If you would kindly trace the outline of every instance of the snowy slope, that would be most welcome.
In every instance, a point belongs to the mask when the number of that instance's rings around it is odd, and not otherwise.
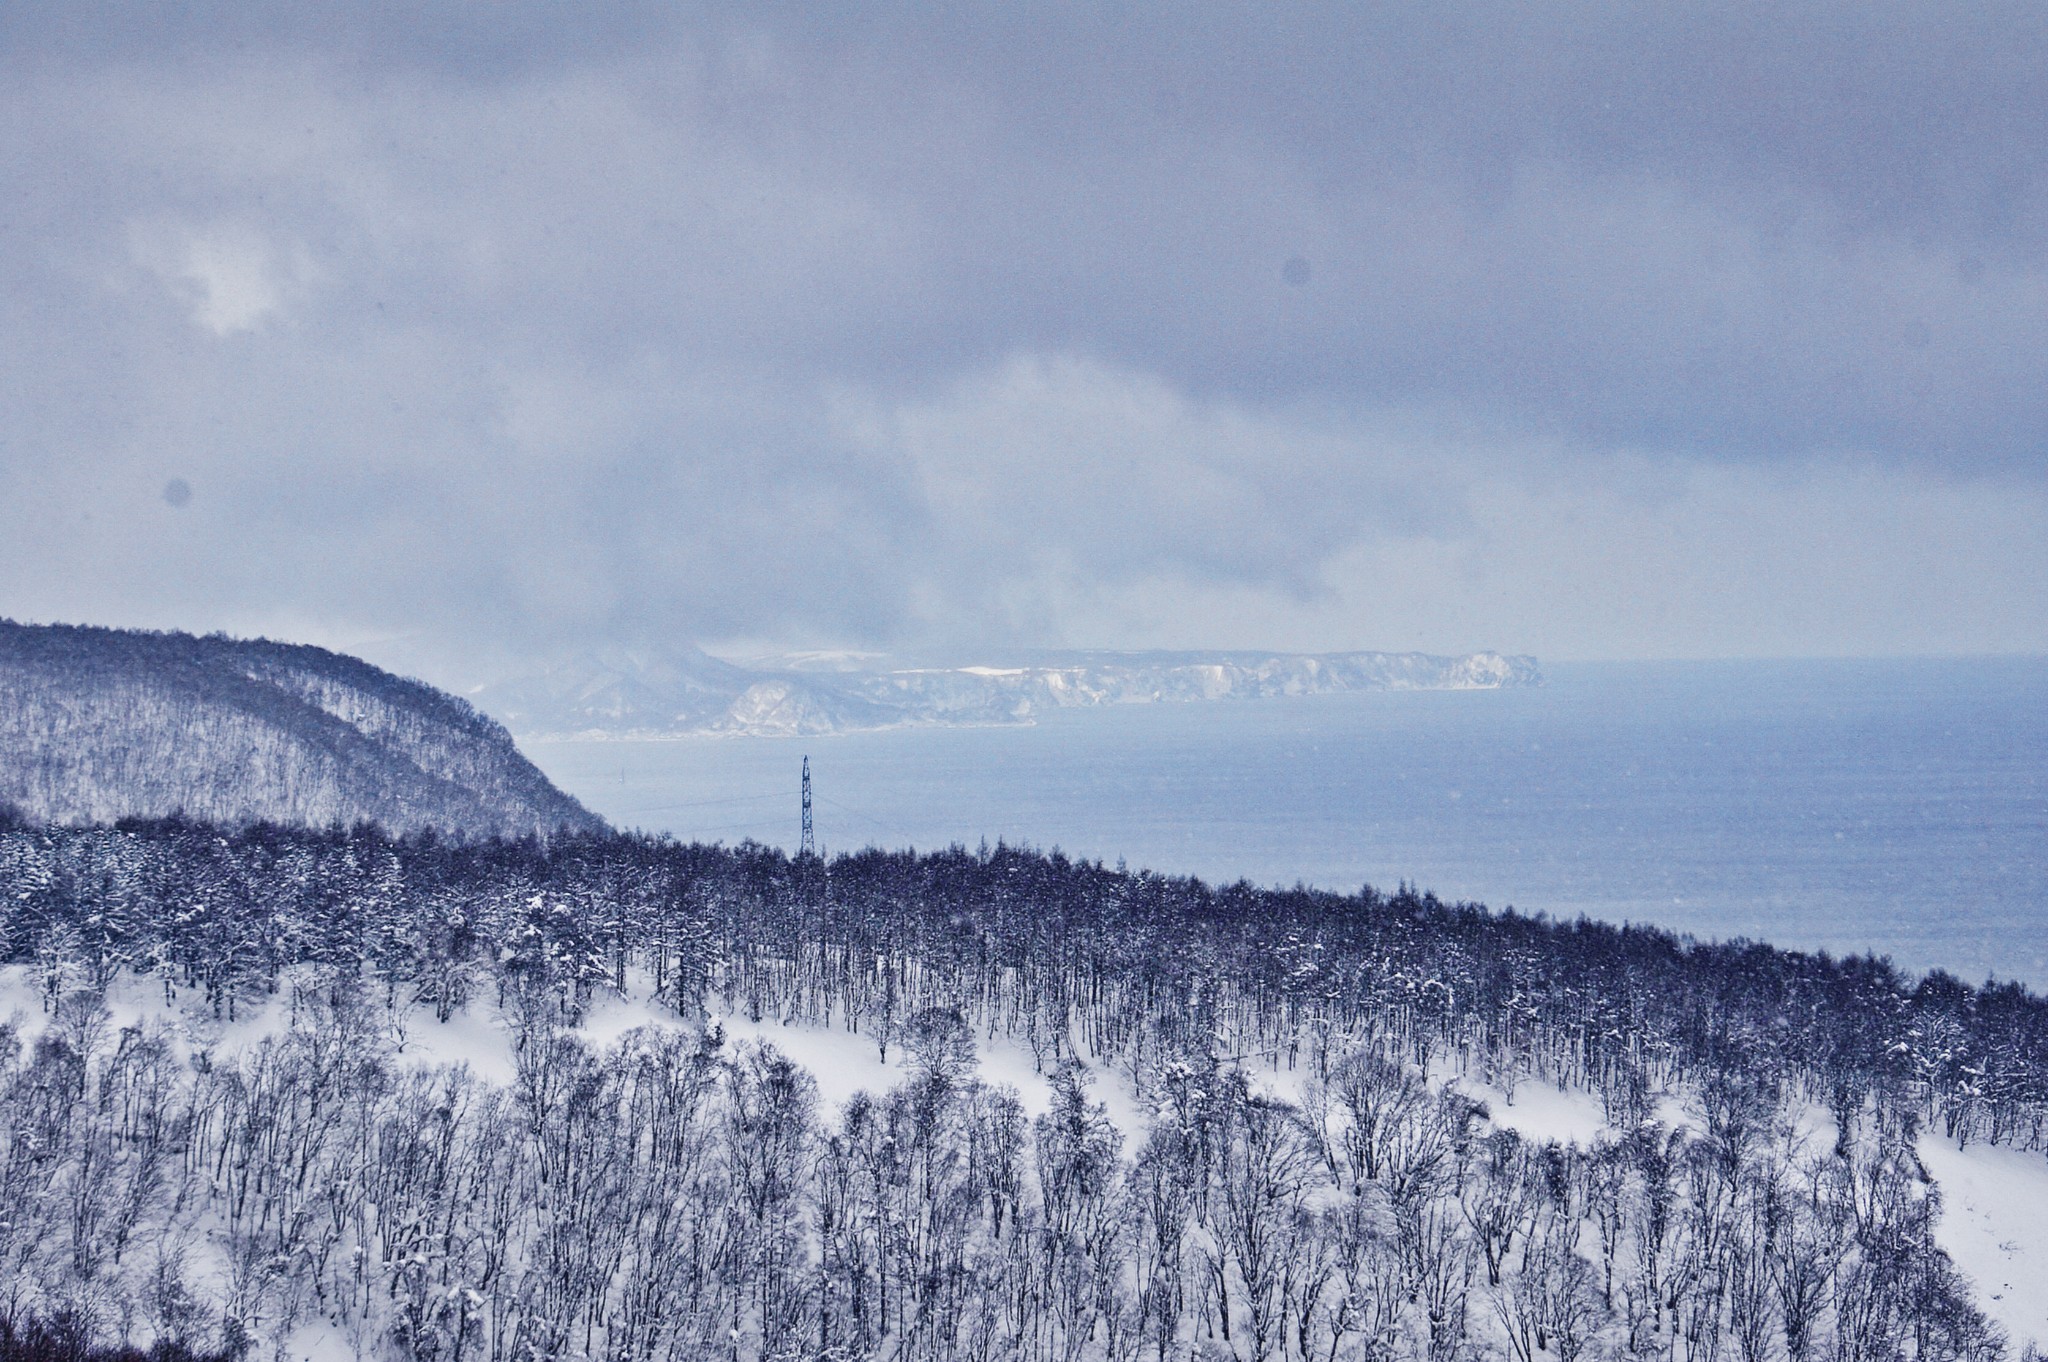
[[[1917,1146],[1921,1161],[1944,1195],[1945,1205],[1935,1236],[1959,1269],[1978,1286],[1977,1303],[1986,1316],[2006,1329],[2016,1349],[2029,1341],[2048,1348],[2048,1160],[2040,1154],[1976,1143],[1963,1150],[1943,1135],[1925,1134]]]
[[[475,836],[599,830],[603,823],[555,787],[517,750],[504,728],[460,699],[325,649],[254,640],[64,626],[31,626],[0,619],[0,805],[11,805],[32,821],[76,824],[173,815],[229,825],[260,821],[311,827],[372,821],[395,833],[429,828]]]
[[[836,1110],[858,1092],[880,1093],[903,1083],[911,1074],[904,1047],[892,1046],[890,1062],[882,1062],[874,1039],[851,1031],[795,1025],[723,1014],[712,1017],[731,1042],[765,1040],[812,1073],[824,1106]],[[593,1002],[578,1033],[595,1045],[610,1045],[636,1027],[678,1028],[687,1024],[672,1011],[653,1001],[641,981],[633,980],[624,997],[607,995]],[[1027,1115],[1040,1115],[1050,1105],[1051,1089],[1046,1075],[1038,1071],[1027,1048],[1005,1041],[976,1038],[982,1081],[1014,1088]],[[1120,1076],[1096,1066],[1091,1091],[1129,1141],[1141,1135],[1150,1117],[1128,1083]]]
[[[157,1023],[167,1028],[183,1058],[207,1052],[216,1060],[229,1060],[290,1024],[284,992],[242,1009],[235,1022],[215,1021],[194,991],[167,998],[160,979],[123,974],[107,990],[108,1026],[115,1031]],[[874,1039],[854,1032],[714,1015],[730,1043],[765,1039],[814,1074],[824,1104],[835,1109],[858,1092],[880,1093],[903,1083],[911,1074],[903,1046],[892,1047],[889,1063],[881,1062]],[[393,1053],[403,1062],[423,1066],[466,1066],[481,1080],[507,1085],[517,1076],[513,1030],[488,996],[478,998],[443,1023],[425,1008],[415,1008],[391,1024]],[[599,994],[575,1032],[592,1047],[608,1048],[636,1028],[694,1029],[694,1025],[652,999],[643,980],[631,979],[626,995]],[[977,1044],[983,1081],[1014,1087],[1028,1116],[1047,1110],[1052,1090],[1025,1047],[1002,1039]],[[11,1024],[24,1043],[31,1044],[50,1023],[32,966],[0,966],[0,1023]],[[1091,1092],[1128,1140],[1142,1134],[1150,1116],[1124,1077],[1096,1066]]]
[[[1980,1143],[1961,1150],[1947,1137],[1924,1135],[1917,1146],[1920,1160],[1944,1198],[1937,1240],[1976,1287],[1979,1307],[2019,1346],[2048,1343],[2048,1158]],[[233,1057],[290,1024],[284,992],[242,1011],[234,1022],[216,1021],[194,993],[169,998],[160,979],[123,975],[108,989],[108,1024],[115,1029],[155,1024],[165,1027],[186,1056]],[[835,1111],[860,1090],[879,1094],[909,1077],[905,1048],[895,1045],[886,1064],[872,1038],[848,1031],[716,1015],[729,1041],[767,1040],[812,1073],[827,1111]],[[466,1065],[481,1080],[509,1084],[516,1072],[511,1025],[485,996],[443,1023],[417,1007],[391,1026],[392,1051],[403,1061],[428,1066]],[[1496,1127],[1514,1129],[1528,1139],[1587,1145],[1609,1133],[1597,1097],[1536,1080],[1520,1083],[1513,1094],[1445,1071],[1437,1074],[1486,1104]],[[695,1025],[653,1000],[644,980],[633,978],[625,995],[600,995],[588,1009],[576,1033],[594,1047],[607,1048],[638,1028],[694,1029]],[[1028,1116],[1049,1108],[1051,1087],[1024,1046],[979,1038],[982,1078],[1014,1088]],[[29,1043],[51,1023],[31,966],[0,966],[0,1019]],[[1092,1090],[1124,1137],[1127,1154],[1143,1139],[1150,1113],[1124,1075],[1095,1066]],[[1290,1101],[1299,1097],[1302,1074],[1253,1061],[1246,1068],[1255,1086]],[[313,1328],[289,1350],[317,1361],[348,1355],[344,1341]],[[1658,1104],[1657,1116],[1670,1124],[1696,1123],[1678,1098],[1667,1095]],[[1804,1124],[1810,1139],[1826,1137],[1827,1114],[1816,1107]]]

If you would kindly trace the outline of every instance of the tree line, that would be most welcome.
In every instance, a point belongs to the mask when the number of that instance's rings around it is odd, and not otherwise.
[[[31,1041],[0,1031],[0,1329],[64,1325],[83,1339],[245,1355],[319,1322],[366,1356],[683,1358],[1555,1359],[1995,1358],[2006,1350],[1933,1237],[1941,1202],[1913,1153],[1920,1131],[2040,1148],[2043,1003],[2019,987],[1904,979],[1882,961],[1693,942],[1653,930],[1499,914],[1425,894],[1218,887],[1007,847],[814,858],[617,834],[480,842],[161,821],[66,829],[0,825],[0,958],[25,969],[47,1018]],[[897,1086],[827,1110],[809,1073],[768,1044],[730,1041],[708,1017],[716,1013],[855,1031],[905,1070]],[[1612,1130],[1586,1147],[1532,1141],[1493,1124],[1456,1075],[1502,1089],[1553,1082],[1597,1093]],[[516,1081],[406,1063],[395,1037],[487,999],[513,1028]],[[107,989],[139,977],[227,1025],[265,1007],[283,1020],[239,1054],[196,1052],[163,1025],[115,1026]],[[598,1049],[574,1029],[593,999],[640,985],[679,1021]],[[1052,1093],[1038,1115],[976,1068],[976,1048],[998,1041],[1028,1049]],[[1126,1083],[1150,1113],[1142,1129],[1118,1128],[1090,1088]]]

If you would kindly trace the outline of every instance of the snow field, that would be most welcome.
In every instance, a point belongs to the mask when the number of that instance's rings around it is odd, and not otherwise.
[[[1977,1286],[1977,1307],[2008,1332],[2016,1352],[2026,1341],[2048,1347],[2048,1161],[2039,1153],[1975,1143],[1964,1149],[1939,1133],[1924,1133],[1916,1151],[1945,1201],[1934,1235],[1961,1272]]]
[[[1602,1104],[1596,1095],[1582,1091],[1562,1089],[1545,1080],[1532,1079],[1517,1084],[1512,1097],[1497,1087],[1459,1079],[1458,1088],[1486,1104],[1494,1127],[1513,1130],[1527,1140],[1589,1147],[1603,1131],[1612,1132],[1605,1124]]]

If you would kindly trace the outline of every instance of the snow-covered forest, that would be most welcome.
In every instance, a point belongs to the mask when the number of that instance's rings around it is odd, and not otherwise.
[[[260,819],[312,826],[368,820],[401,832],[431,828],[474,836],[599,829],[604,823],[554,787],[516,748],[503,728],[460,699],[325,649],[260,640],[63,625],[26,625],[0,618],[0,801],[44,821],[87,823],[176,812],[238,825]]]
[[[0,821],[0,956],[23,1011],[0,1027],[0,1347],[67,1358],[124,1345],[205,1356],[836,1359],[1661,1359],[1682,1362],[1993,1358],[2014,1354],[1936,1239],[1943,1201],[1915,1151],[1924,1136],[2038,1152],[2048,1140],[2048,1005],[2019,987],[1904,979],[1882,962],[1683,941],[1659,931],[1508,916],[1422,894],[1215,887],[1010,848],[814,858],[604,834],[487,843],[158,821],[64,830]],[[1563,1088],[1599,1105],[1605,1134],[1565,1143],[1519,1132],[1480,1096]],[[773,1035],[846,1037],[893,1066],[894,1082],[839,1101]],[[417,1039],[502,1018],[504,1072]],[[600,1038],[586,1019],[631,994],[652,1023]],[[1031,1095],[977,1055],[1022,1055]]]

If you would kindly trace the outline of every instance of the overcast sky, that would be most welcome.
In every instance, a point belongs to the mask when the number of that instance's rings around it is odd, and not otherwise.
[[[899,647],[1025,645],[1504,649],[1549,658],[2048,651],[2048,6],[2016,4],[1117,5],[751,6],[720,12],[483,2],[440,7],[342,1],[208,19],[67,3],[0,10],[0,615],[263,633],[394,655],[506,659],[604,640]]]

